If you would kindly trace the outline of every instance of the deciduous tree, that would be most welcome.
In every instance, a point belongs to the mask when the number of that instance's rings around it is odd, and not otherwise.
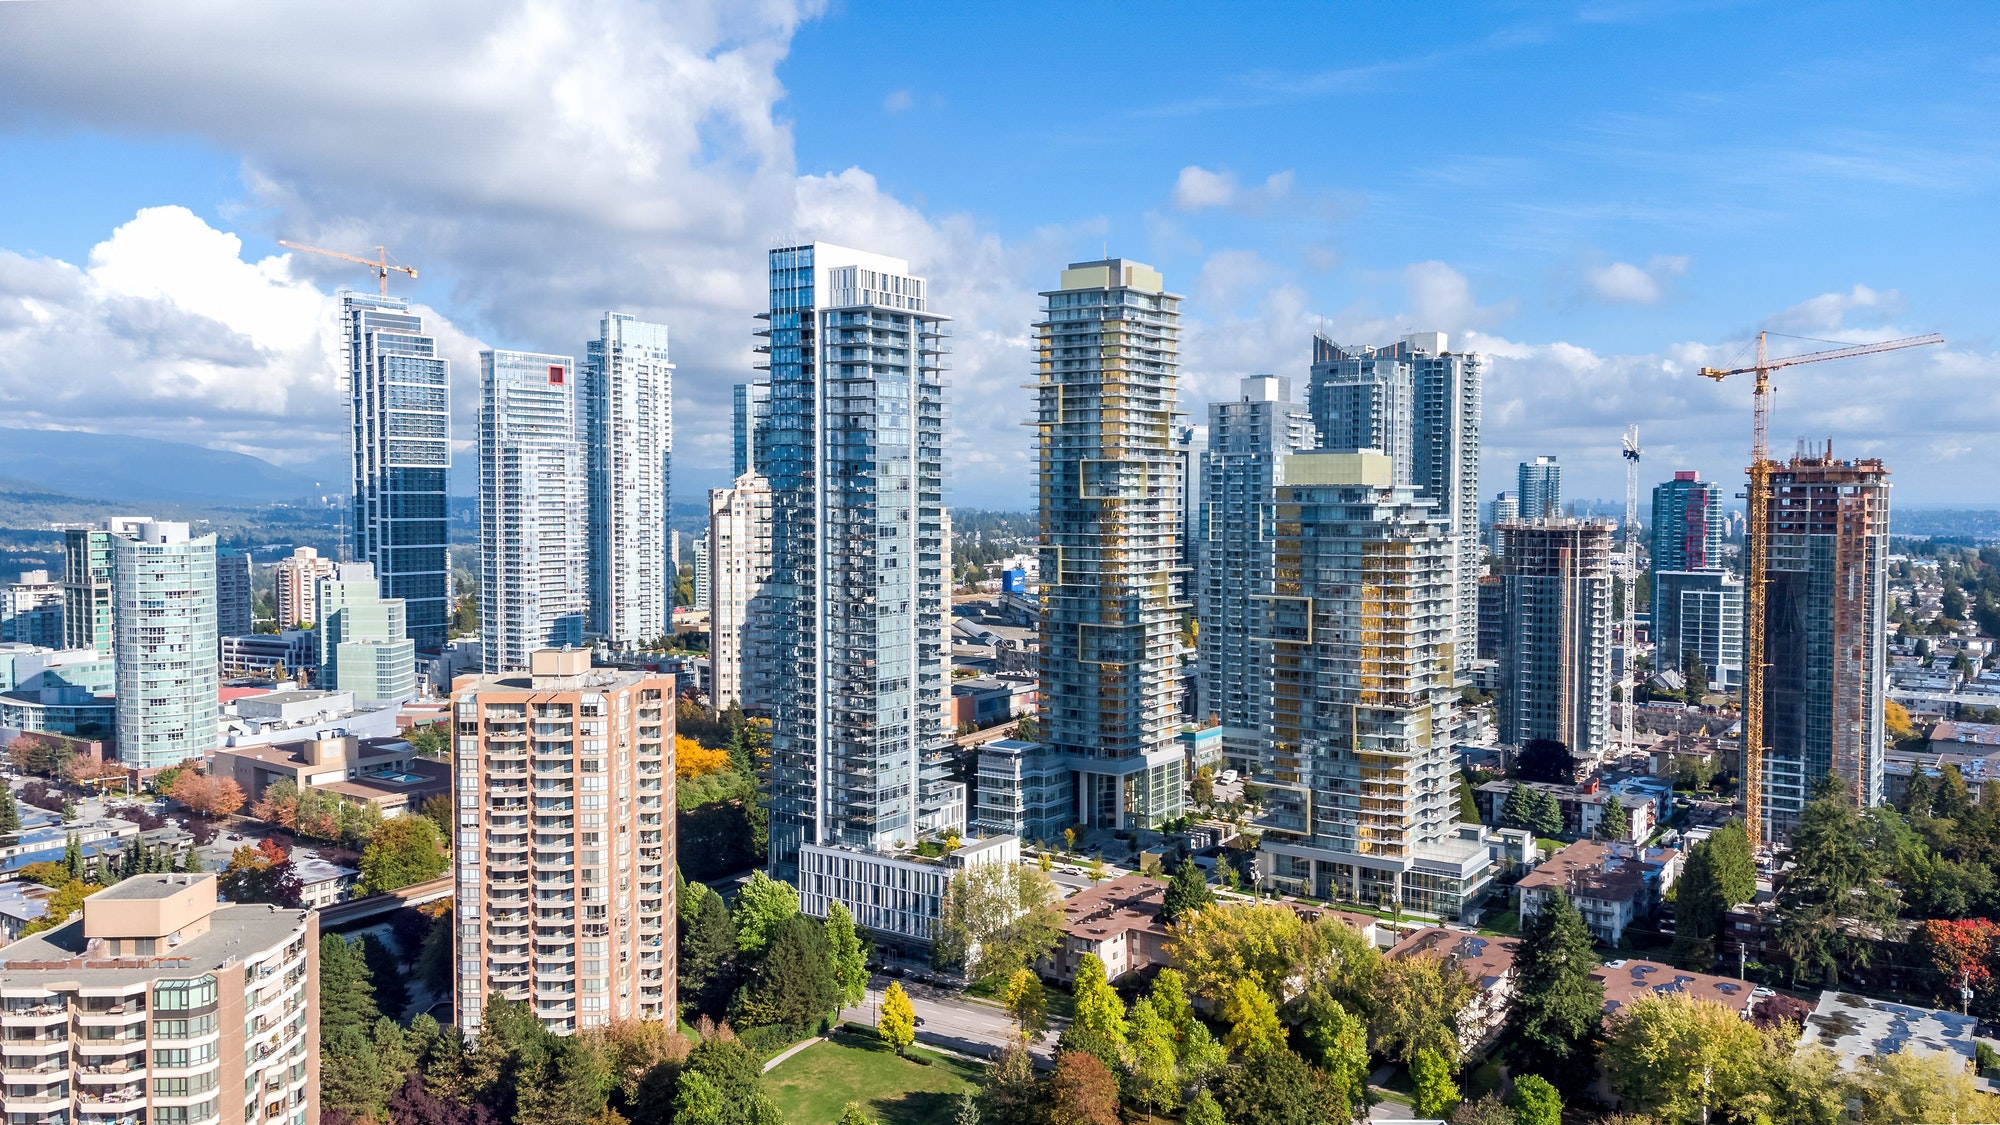
[[[859,1004],[865,999],[868,976],[865,951],[861,943],[850,912],[838,901],[831,904],[825,924],[826,938],[835,983],[839,993],[839,1006],[843,1008]]]
[[[1419,1118],[1440,1119],[1447,1117],[1457,1106],[1461,1099],[1459,1090],[1452,1077],[1452,1067],[1445,1057],[1430,1048],[1420,1048],[1410,1057],[1409,1066],[1414,1096],[1414,1112]]]
[[[1059,1054],[1048,1084],[1048,1125],[1119,1125],[1118,1085],[1111,1073],[1100,1060],[1088,1052],[1068,1051]]]
[[[1477,988],[1456,962],[1435,956],[1412,956],[1384,961],[1381,967],[1369,1030],[1371,1046],[1377,1051],[1407,1064],[1413,1062],[1416,1052],[1428,1050],[1447,1060],[1457,1060],[1461,1049],[1456,1030],[1458,1016],[1477,996]]]
[[[1233,983],[1224,1000],[1221,1015],[1230,1026],[1222,1043],[1234,1052],[1246,1058],[1284,1049],[1286,1045],[1285,1030],[1270,995],[1253,980],[1241,979]]]
[[[761,871],[757,871],[739,891],[732,915],[736,930],[737,947],[740,951],[754,955],[761,954],[783,924],[799,913],[799,897],[796,889],[787,883],[771,879]]]
[[[1275,998],[1281,995],[1285,981],[1298,973],[1306,958],[1306,926],[1296,911],[1282,905],[1221,902],[1181,918],[1170,928],[1167,945],[1175,966],[1185,973],[1192,991],[1210,1002],[1220,1004],[1235,981],[1250,980]]]
[[[1037,1040],[1047,1031],[1047,995],[1042,982],[1033,970],[1024,968],[1016,971],[1010,978],[1002,996],[1004,1005],[1024,1039]]]
[[[1530,1074],[1514,1077],[1512,1091],[1507,1100],[1507,1108],[1512,1111],[1516,1125],[1561,1125],[1563,1103],[1560,1094],[1550,1083],[1538,1076]]]
[[[934,931],[933,964],[940,968],[961,968],[975,980],[1003,979],[1043,957],[1061,938],[1063,916],[1056,906],[1061,898],[1047,872],[1017,864],[975,864],[959,870],[948,883]]]
[[[1082,958],[1073,981],[1074,1013],[1071,1024],[1063,1033],[1058,1044],[1059,1051],[1083,1051],[1096,1057],[1109,1069],[1122,1064],[1122,1051],[1127,1032],[1125,1005],[1108,983],[1103,963],[1094,955],[1086,953]]]
[[[1451,1125],[1517,1125],[1516,1115],[1496,1093],[1488,1093],[1480,1098],[1461,1102],[1449,1119]]]
[[[355,890],[362,895],[383,893],[435,879],[446,872],[449,862],[443,851],[441,837],[432,821],[422,816],[400,816],[384,822],[375,832],[360,857],[361,876]]]
[[[72,879],[58,887],[46,903],[43,916],[22,926],[21,937],[52,929],[67,922],[72,915],[82,908],[83,900],[105,888],[99,884],[83,882],[79,879]]]
[[[244,845],[234,850],[230,860],[219,875],[218,888],[229,901],[241,903],[265,903],[292,908],[299,907],[302,890],[300,881],[292,869],[288,853],[272,839],[266,837],[256,845]]]
[[[915,1014],[910,999],[899,981],[892,981],[883,995],[878,1023],[878,1032],[900,1055],[913,1043],[915,1031]]]
[[[1226,1120],[1237,1125],[1345,1125],[1350,1119],[1345,1108],[1329,1098],[1318,1077],[1299,1055],[1287,1050],[1257,1055],[1222,1077],[1216,1095]]]
[[[1675,995],[1638,1000],[1614,1019],[1602,1053],[1612,1087],[1627,1103],[1670,1122],[1700,1122],[1705,1111],[1732,1120],[1766,1094],[1764,1060],[1770,1045],[1757,1028],[1720,1003]]]
[[[218,817],[232,814],[244,806],[244,793],[234,780],[195,772],[191,770],[183,770],[167,794],[173,800],[197,814]]]
[[[1041,1125],[1043,1097],[1040,1083],[1035,1073],[1032,1058],[1024,1045],[1016,1043],[1005,1048],[987,1074],[986,1080],[978,1095],[980,1125]]]
[[[1957,1054],[1904,1051],[1867,1058],[1861,1080],[1861,1120],[1867,1125],[1899,1125],[1906,1122],[2000,1122],[2000,1098],[1980,1091],[1972,1074]]]
[[[1219,1104],[1208,1090],[1202,1088],[1188,1101],[1182,1120],[1184,1125],[1228,1125]]]
[[[1128,1017],[1127,1059],[1130,1095],[1152,1115],[1170,1110],[1180,1103],[1181,1080],[1175,1046],[1174,1028],[1160,1016],[1149,999],[1142,997],[1133,1004]]]
[[[1915,934],[1917,945],[1922,949],[1953,991],[1966,987],[1976,994],[1986,992],[1992,983],[1992,966],[1996,951],[2000,949],[2000,926],[1987,918],[1957,920],[1932,919],[1920,924]]]
[[[675,770],[677,779],[687,780],[730,769],[733,764],[727,749],[711,749],[685,735],[677,735],[675,739]]]

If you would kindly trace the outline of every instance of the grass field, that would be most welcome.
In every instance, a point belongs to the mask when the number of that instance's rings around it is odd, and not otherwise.
[[[983,1069],[979,1065],[913,1048],[912,1052],[933,1060],[929,1067],[897,1056],[887,1044],[844,1032],[833,1041],[817,1044],[800,1052],[763,1077],[766,1088],[789,1125],[836,1125],[846,1102],[859,1101],[885,1125],[951,1125],[960,1094],[975,1088]]]

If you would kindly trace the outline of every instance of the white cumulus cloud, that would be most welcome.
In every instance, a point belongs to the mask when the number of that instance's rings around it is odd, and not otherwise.
[[[1256,213],[1291,194],[1296,176],[1289,170],[1273,174],[1255,187],[1241,188],[1234,173],[1226,171],[1211,171],[1198,165],[1188,165],[1179,172],[1171,196],[1172,205],[1179,211],[1196,211],[1212,208],[1229,208]]]

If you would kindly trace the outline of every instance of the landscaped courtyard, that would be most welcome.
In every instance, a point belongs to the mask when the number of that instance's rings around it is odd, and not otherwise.
[[[977,1064],[912,1047],[911,1053],[931,1060],[931,1066],[896,1056],[892,1048],[876,1040],[843,1031],[832,1041],[812,1045],[765,1075],[764,1084],[788,1125],[836,1125],[847,1102],[858,1101],[885,1125],[951,1125],[960,1095],[977,1087],[983,1068]]]

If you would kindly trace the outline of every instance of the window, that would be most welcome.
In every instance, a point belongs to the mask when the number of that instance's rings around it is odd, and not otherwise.
[[[212,975],[192,980],[162,982],[154,988],[154,1008],[159,1011],[187,1011],[214,1003],[217,998],[217,981]]]
[[[193,1125],[214,1119],[217,1115],[216,1101],[212,1099],[197,1105],[185,1107],[173,1106],[154,1107],[151,1111],[151,1121],[156,1125]]]
[[[203,1093],[215,1088],[217,1081],[217,1074],[213,1071],[191,1077],[158,1078],[154,1080],[154,1095],[161,1097],[183,1097]]]
[[[212,1013],[190,1019],[157,1019],[153,1021],[153,1039],[183,1039],[200,1037],[213,1033],[217,1028],[216,1016]]]
[[[162,1049],[153,1051],[153,1064],[156,1068],[177,1069],[203,1065],[214,1062],[217,1056],[215,1044],[206,1044],[191,1048]]]

